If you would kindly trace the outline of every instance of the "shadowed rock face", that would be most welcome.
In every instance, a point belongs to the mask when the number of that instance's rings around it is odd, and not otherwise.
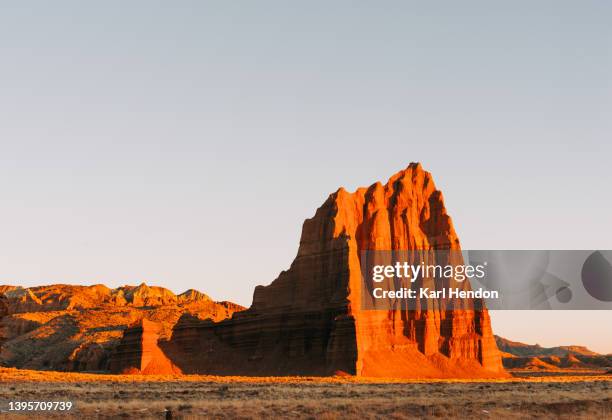
[[[0,291],[0,321],[9,313],[8,308],[8,300]],[[5,340],[5,338],[0,335],[0,349],[2,345],[2,344]]]
[[[367,376],[410,377],[489,377],[506,375],[492,332],[488,311],[403,310],[383,311],[361,311],[361,270],[359,256],[361,250],[409,250],[460,249],[459,241],[444,206],[442,193],[436,189],[430,174],[418,164],[411,164],[408,168],[391,177],[386,185],[377,183],[349,194],[342,188],[330,195],[313,217],[304,222],[298,254],[289,270],[283,272],[268,286],[255,288],[252,307],[220,322],[201,321],[184,314],[173,329],[171,341],[160,343],[161,348],[183,372],[250,375],[287,375],[296,374],[325,375],[339,372]]]
[[[126,329],[122,339],[110,361],[110,371],[114,373],[137,373],[150,374],[181,373],[164,354],[158,346],[158,341],[161,328],[160,324],[143,319]]]
[[[2,294],[0,294],[0,319],[5,316],[8,315],[9,311],[8,310],[8,299]]]

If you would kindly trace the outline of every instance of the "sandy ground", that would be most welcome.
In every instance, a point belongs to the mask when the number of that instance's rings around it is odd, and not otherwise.
[[[14,418],[18,419],[59,417],[100,418],[278,418],[346,419],[355,418],[521,418],[529,417],[550,418],[591,418],[612,419],[612,375],[574,375],[523,377],[510,379],[469,381],[449,380],[404,380],[339,377],[332,378],[284,377],[249,378],[245,377],[218,377],[194,375],[178,376],[145,376],[84,374],[31,371],[0,368],[0,418]],[[26,415],[8,411],[8,401],[72,401],[75,407],[69,412],[31,412]]]

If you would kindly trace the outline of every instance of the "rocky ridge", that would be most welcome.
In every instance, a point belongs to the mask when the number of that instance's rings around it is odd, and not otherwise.
[[[0,365],[21,368],[72,371],[109,371],[112,357],[127,328],[148,321],[156,323],[155,338],[169,338],[174,325],[183,313],[190,313],[197,317],[221,320],[244,308],[230,302],[215,302],[203,293],[191,290],[178,296],[164,288],[143,284],[136,286],[125,286],[114,289],[101,285],[79,286],[61,284],[26,288],[11,286],[0,286]]]
[[[590,350],[583,346],[572,345],[568,346],[544,347],[537,344],[533,345],[523,343],[509,340],[499,336],[494,336],[499,348],[502,352],[504,366],[508,369],[516,370],[535,371],[584,370],[599,370],[612,368],[612,355],[603,355]]]

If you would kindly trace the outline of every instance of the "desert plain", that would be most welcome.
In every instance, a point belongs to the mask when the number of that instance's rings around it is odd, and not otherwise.
[[[310,419],[385,418],[405,419],[422,418],[548,418],[587,419],[612,417],[612,375],[595,372],[587,372],[568,374],[551,372],[544,376],[517,372],[513,378],[487,380],[431,379],[394,379],[354,377],[235,377],[192,375],[119,375],[34,371],[9,368],[0,368],[1,410],[0,417],[9,419],[74,417],[107,419],[116,418],[169,418],[180,419],[203,418],[303,418]],[[72,401],[75,407],[69,412],[32,412],[25,414],[8,411],[8,401]]]

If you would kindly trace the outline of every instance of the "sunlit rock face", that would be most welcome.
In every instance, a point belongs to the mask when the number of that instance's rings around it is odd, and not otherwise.
[[[398,377],[492,377],[505,375],[487,311],[447,310],[444,304],[408,310],[371,311],[361,308],[361,277],[360,254],[361,250],[460,250],[460,244],[451,220],[445,209],[442,193],[436,189],[431,174],[423,170],[420,164],[413,164],[389,178],[386,184],[377,183],[350,193],[341,188],[329,196],[313,217],[304,222],[298,253],[291,267],[269,285],[256,287],[251,308],[219,322],[203,321],[188,314],[183,315],[173,329],[171,339],[160,343],[160,348],[176,367],[187,373],[255,375],[328,375],[340,372],[363,376]]]

